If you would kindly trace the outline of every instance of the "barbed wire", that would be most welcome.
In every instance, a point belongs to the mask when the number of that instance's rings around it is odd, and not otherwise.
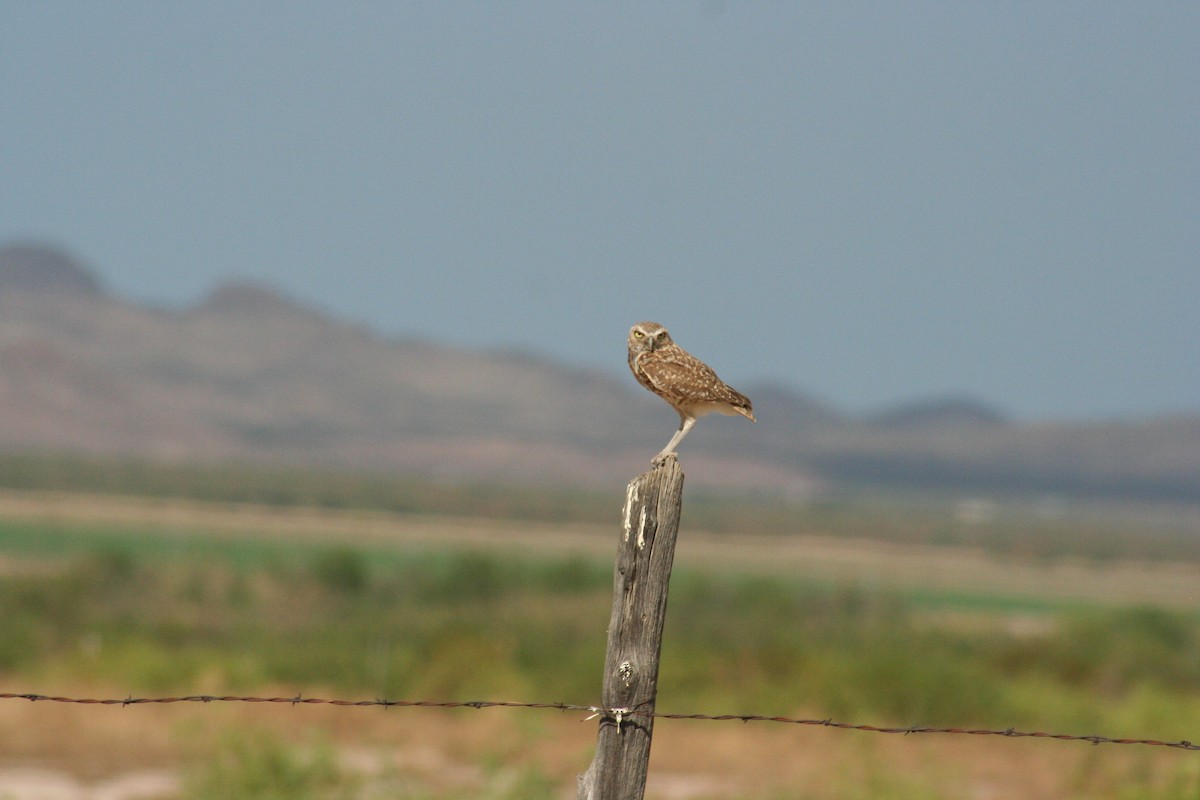
[[[1200,752],[1200,745],[1187,740],[1173,741],[1027,731],[1012,728],[1002,729],[926,726],[886,726],[836,721],[830,718],[813,719],[747,714],[674,713],[622,708],[607,708],[555,702],[530,702],[483,700],[473,701],[395,700],[384,699],[353,700],[292,696],[263,697],[223,695],[190,695],[170,697],[80,698],[28,693],[0,693],[0,700],[22,699],[27,701],[87,705],[123,706],[183,703],[237,703],[299,705],[323,705],[350,707],[469,709],[504,708],[541,709],[588,713],[590,719],[600,716],[615,721],[618,726],[626,719],[636,717],[679,720],[763,722],[810,726],[888,734],[939,734],[1048,739],[1106,744],[1153,746]]]

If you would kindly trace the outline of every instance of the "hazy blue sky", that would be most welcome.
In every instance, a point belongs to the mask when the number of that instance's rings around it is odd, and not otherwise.
[[[970,393],[1023,417],[1114,416],[1200,408],[1200,2],[824,3],[457,3],[35,2],[0,0],[0,242],[34,237],[64,244],[120,293],[166,305],[191,304],[227,276],[260,279],[388,334],[422,336],[468,346],[520,348],[622,372],[627,326],[654,318],[734,384],[770,378],[857,411],[944,392]]]

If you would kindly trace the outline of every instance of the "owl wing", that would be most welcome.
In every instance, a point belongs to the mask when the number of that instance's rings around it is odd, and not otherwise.
[[[642,371],[658,393],[671,401],[687,403],[728,399],[728,388],[707,365],[683,351],[676,353],[656,353],[654,357],[643,359]]]

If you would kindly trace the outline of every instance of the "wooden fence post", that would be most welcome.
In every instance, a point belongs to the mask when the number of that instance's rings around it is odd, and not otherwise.
[[[672,456],[628,484],[623,517],[623,533],[619,544],[614,573],[614,597],[608,635],[601,700],[605,712],[600,717],[596,754],[587,772],[578,778],[578,800],[640,800],[644,795],[654,718],[645,714],[655,711],[658,672],[666,605],[682,500],[683,475],[676,458]]]

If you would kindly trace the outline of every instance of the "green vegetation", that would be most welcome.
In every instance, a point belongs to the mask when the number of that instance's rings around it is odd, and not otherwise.
[[[286,743],[271,729],[260,728],[226,733],[214,748],[199,748],[191,755],[186,771],[181,800],[380,800],[399,797],[415,800],[549,800],[560,796],[554,782],[534,768],[510,769],[492,760],[480,767],[483,785],[466,791],[452,789],[437,791],[429,788],[420,778],[388,765],[377,774],[369,776],[339,764],[336,751],[328,741],[320,738],[297,745]]]
[[[499,698],[594,703],[612,586],[608,565],[583,559],[543,560],[460,551],[376,551],[249,541],[227,542],[129,533],[83,539],[69,529],[42,530],[44,552],[63,552],[68,541],[79,554],[55,570],[11,575],[0,582],[0,669],[33,684],[100,680],[136,693],[194,691],[201,678],[228,691],[249,692],[267,685],[361,697],[452,699]],[[1035,632],[1014,633],[1005,626],[1005,605],[963,604],[959,595],[910,597],[852,586],[823,585],[774,577],[681,573],[673,581],[660,687],[662,709],[774,714],[802,708],[843,719],[904,723],[1009,725],[1187,738],[1200,706],[1200,620],[1195,615],[1148,608],[1066,608],[1040,611],[1044,623]],[[0,525],[0,551],[28,553],[29,528]],[[977,621],[966,628],[936,624],[936,611],[966,607]]]
[[[216,751],[197,755],[186,776],[184,798],[200,800],[355,800],[361,781],[338,766],[335,752],[328,742],[318,741],[305,748],[289,747],[269,729],[227,732]]]

